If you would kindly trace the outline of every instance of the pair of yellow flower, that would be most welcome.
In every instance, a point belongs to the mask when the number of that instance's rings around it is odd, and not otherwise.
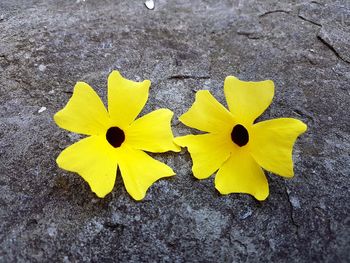
[[[268,183],[262,168],[285,177],[293,177],[292,148],[297,137],[307,129],[306,125],[297,119],[283,118],[254,123],[255,119],[262,114],[270,104],[274,95],[274,84],[270,80],[258,82],[244,82],[232,76],[227,77],[224,84],[224,91],[229,110],[222,106],[206,89],[197,92],[195,101],[191,108],[178,119],[188,126],[206,132],[205,134],[180,136],[174,139],[170,125],[173,112],[168,109],[159,109],[136,119],[148,100],[150,81],[136,82],[123,78],[118,71],[113,71],[108,78],[108,112],[99,97],[89,85],[83,82],[77,82],[72,97],[64,108],[54,115],[54,119],[58,126],[67,130],[89,136],[63,150],[56,160],[60,168],[80,174],[99,198],[111,192],[114,186],[118,166],[127,191],[136,200],[143,199],[149,187],[160,178],[171,176],[175,174],[169,166],[150,157],[144,151],[153,152],[180,151],[180,146],[188,148],[193,161],[192,174],[199,179],[206,179],[218,170],[215,179],[215,186],[221,194],[236,193],[249,193],[259,200],[265,200],[269,193]]]

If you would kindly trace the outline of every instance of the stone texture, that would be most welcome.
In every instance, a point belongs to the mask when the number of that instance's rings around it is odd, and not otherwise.
[[[350,262],[350,179],[350,136],[349,115],[350,87],[349,42],[350,9],[349,1],[268,0],[196,1],[155,1],[155,10],[148,10],[142,1],[82,0],[15,0],[0,2],[0,249],[0,262],[110,262],[114,261],[133,262]],[[249,196],[240,194],[221,196],[214,190],[213,179],[198,181],[191,175],[191,162],[188,153],[153,155],[174,168],[178,175],[170,179],[161,180],[151,187],[144,201],[135,203],[127,194],[119,175],[113,192],[100,201],[90,190],[88,186],[78,175],[58,169],[54,160],[60,151],[81,137],[55,127],[52,117],[69,99],[75,82],[80,80],[90,83],[105,99],[107,75],[113,69],[118,69],[127,77],[134,80],[151,79],[152,87],[149,101],[143,113],[162,107],[169,107],[178,117],[193,103],[195,90],[208,89],[224,104],[223,81],[228,74],[247,80],[274,79],[276,86],[276,95],[272,105],[260,119],[265,119],[286,116],[299,118],[308,124],[309,130],[297,142],[294,153],[296,175],[291,181],[269,174],[270,196],[265,202],[258,202]],[[174,119],[174,134],[193,132]]]

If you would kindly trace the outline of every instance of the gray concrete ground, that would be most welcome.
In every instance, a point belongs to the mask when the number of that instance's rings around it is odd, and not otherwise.
[[[40,0],[1,0],[0,6],[0,262],[7,262],[167,262],[350,262],[350,252],[349,150],[350,142],[349,109],[350,95],[350,1],[273,0],[191,1],[156,1],[155,10],[147,10],[142,1]],[[299,118],[308,124],[310,130],[297,141],[294,153],[295,177],[290,181],[268,173],[270,197],[261,203],[246,195],[220,196],[213,186],[213,179],[198,181],[191,174],[191,162],[188,152],[153,155],[174,168],[178,176],[160,181],[151,187],[143,203],[133,201],[126,192],[119,174],[114,191],[104,199],[98,199],[78,175],[60,170],[54,161],[61,150],[78,140],[78,136],[60,129],[53,122],[53,114],[63,107],[69,98],[76,80],[89,82],[105,100],[107,73],[117,68],[128,78],[136,80],[151,79],[152,86],[145,112],[168,106],[178,117],[193,103],[195,90],[208,89],[224,104],[223,81],[228,74],[247,80],[274,79],[276,86],[276,95],[272,105],[259,120],[285,116]],[[192,132],[175,118],[173,125],[175,135]]]

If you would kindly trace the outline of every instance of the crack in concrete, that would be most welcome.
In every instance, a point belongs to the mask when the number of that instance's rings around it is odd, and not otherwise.
[[[296,234],[298,235],[299,226],[295,220],[294,215],[294,210],[292,202],[291,203],[289,192],[287,187],[285,183],[284,184],[285,191],[289,205],[290,218],[292,223],[296,228]]]
[[[339,53],[332,45],[332,44],[322,37],[322,35],[318,34],[317,38],[326,46],[340,59],[345,62],[349,64],[350,62],[343,58]],[[259,14],[259,18],[263,17],[270,14],[277,13],[283,13],[290,14],[290,11],[288,11],[281,9],[277,9],[279,10],[274,10],[268,11],[260,15]],[[308,22],[312,24],[322,28],[322,24],[320,23],[315,22],[309,19],[308,19],[300,14],[299,13],[297,17],[304,21]],[[246,34],[242,34],[240,35],[244,35]]]
[[[256,35],[256,32],[237,32],[237,35],[240,35],[245,36],[249,39],[261,39],[261,36],[260,35]]]
[[[288,11],[281,9],[276,9],[278,10],[274,10],[268,11],[260,15],[259,14],[259,18],[264,17],[270,14],[277,13],[281,13],[290,14],[290,11]]]
[[[186,79],[208,79],[211,77],[209,76],[197,76],[187,75],[183,75],[179,74],[181,75],[174,75],[167,78],[170,79],[182,80]]]
[[[304,21],[308,22],[314,25],[322,27],[322,25],[318,23],[308,19],[299,14],[298,17]]]
[[[336,56],[337,57],[341,60],[348,64],[350,64],[350,62],[344,59],[339,53],[333,46],[332,44],[328,42],[325,38],[321,37],[323,36],[319,34],[317,37],[320,41],[322,43],[332,51]]]

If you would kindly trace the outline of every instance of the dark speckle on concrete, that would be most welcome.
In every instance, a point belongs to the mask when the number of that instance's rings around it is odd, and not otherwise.
[[[349,1],[268,0],[176,1],[155,0],[155,10],[148,10],[142,0],[122,1],[15,0],[0,1],[0,262],[306,262],[350,262],[350,154],[350,119],[349,115],[350,87],[349,42],[350,9]],[[112,69],[120,70],[123,75],[134,80],[152,79],[150,97],[143,114],[162,107],[170,108],[178,118],[194,102],[194,90],[209,89],[219,101],[225,104],[222,87],[225,76],[234,75],[245,80],[275,80],[276,93],[273,103],[260,119],[287,117],[299,118],[308,124],[309,129],[296,143],[294,153],[295,177],[289,181],[269,173],[270,195],[266,201],[258,202],[248,195],[238,194],[220,196],[213,186],[213,178],[200,181],[192,177],[190,156],[184,149],[180,154],[168,153],[154,156],[172,166],[178,175],[153,184],[143,202],[134,202],[126,192],[119,173],[113,191],[104,199],[98,199],[79,176],[59,169],[54,161],[60,151],[81,138],[58,128],[53,121],[53,115],[66,104],[77,81],[86,81],[106,100],[107,76]],[[176,135],[194,132],[174,119],[173,128]]]

